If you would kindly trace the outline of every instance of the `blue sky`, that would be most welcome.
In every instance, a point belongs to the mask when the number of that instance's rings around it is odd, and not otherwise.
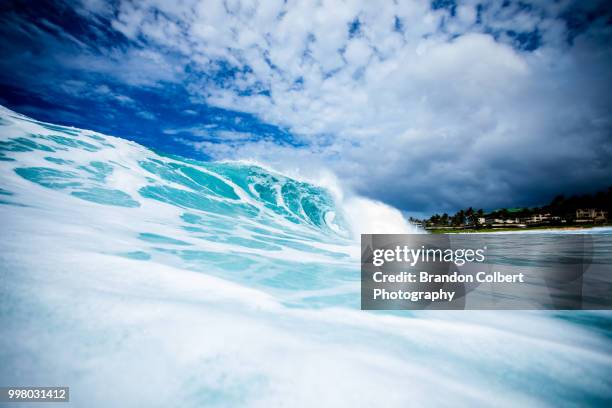
[[[348,189],[415,214],[454,210],[469,206],[488,208],[547,203],[555,194],[592,192],[612,184],[612,11],[605,1],[357,1],[170,1],[81,1],[6,1],[0,7],[0,103],[39,119],[91,129],[123,137],[163,151],[206,160],[247,159],[269,164],[279,170],[314,178],[331,173]]]

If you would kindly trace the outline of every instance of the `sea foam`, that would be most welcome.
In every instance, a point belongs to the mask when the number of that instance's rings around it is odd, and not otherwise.
[[[376,313],[359,311],[359,248],[356,240],[360,232],[413,232],[396,209],[245,163],[205,163],[157,154],[132,142],[90,131],[38,122],[4,108],[0,112],[0,218],[2,225],[0,284],[0,385],[69,386],[72,405],[92,407],[126,406],[239,407],[437,406],[441,405],[558,406],[569,404],[603,404],[612,397],[610,313],[598,312],[437,312]]]

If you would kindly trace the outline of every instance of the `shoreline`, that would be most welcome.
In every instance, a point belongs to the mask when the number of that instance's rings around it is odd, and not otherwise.
[[[518,227],[500,228],[472,228],[466,229],[442,228],[424,229],[427,233],[436,234],[451,234],[474,233],[513,232],[536,231],[548,231],[552,230],[559,231],[570,231],[591,230],[597,228],[607,228],[612,227],[612,224],[592,225],[554,226],[539,226],[519,228]]]

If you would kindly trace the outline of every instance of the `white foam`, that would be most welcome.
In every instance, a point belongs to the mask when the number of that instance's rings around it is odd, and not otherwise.
[[[285,246],[278,252],[201,239],[198,234],[184,230],[180,217],[184,213],[207,214],[140,197],[137,190],[152,178],[159,184],[169,182],[140,168],[137,161],[150,157],[169,162],[135,143],[104,136],[115,148],[102,146],[99,152],[59,150],[51,155],[75,161],[70,170],[82,175],[78,167],[93,160],[118,163],[107,185],[127,192],[142,205],[137,208],[113,207],[81,200],[62,191],[48,189],[15,175],[15,167],[42,166],[63,169],[43,159],[49,152],[14,152],[15,162],[0,161],[1,187],[14,194],[5,199],[28,206],[0,205],[3,235],[0,241],[0,327],[0,384],[70,385],[72,405],[92,407],[126,406],[325,407],[379,406],[392,407],[453,405],[462,406],[558,406],[589,397],[610,395],[610,340],[599,332],[553,317],[552,313],[522,312],[429,312],[389,315],[359,311],[359,252],[356,244],[317,234],[312,226],[294,224],[277,215],[265,213],[266,219],[234,219],[217,215],[213,218],[232,222],[232,238],[255,239],[257,234],[245,227],[255,227],[291,242],[352,256],[344,259]],[[414,232],[399,211],[380,203],[350,195],[338,186],[331,188],[355,234]],[[1,140],[29,133],[54,133],[46,128],[2,113],[12,124],[0,127]],[[203,262],[194,269],[172,251],[205,251],[221,255],[228,265]],[[143,232],[163,235],[192,245],[144,242],[137,237]],[[150,260],[130,260],[119,254],[139,251],[152,255]],[[233,185],[241,200],[257,202],[242,188]],[[239,255],[250,261],[237,269],[230,264]],[[608,312],[584,314],[587,318],[610,317]],[[330,213],[324,221],[334,226]]]

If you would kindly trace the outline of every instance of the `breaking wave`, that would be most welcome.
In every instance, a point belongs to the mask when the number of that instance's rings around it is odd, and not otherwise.
[[[267,406],[426,406],[445,405],[548,406],[585,403],[604,404],[612,395],[611,318],[608,312],[433,312],[375,313],[359,311],[359,247],[356,241],[360,232],[409,232],[410,228],[397,209],[358,197],[337,197],[326,189],[255,165],[227,162],[202,162],[159,154],[135,143],[94,132],[40,122],[2,108],[0,114],[0,219],[3,231],[0,246],[1,307],[0,384],[70,386],[74,406]]]

